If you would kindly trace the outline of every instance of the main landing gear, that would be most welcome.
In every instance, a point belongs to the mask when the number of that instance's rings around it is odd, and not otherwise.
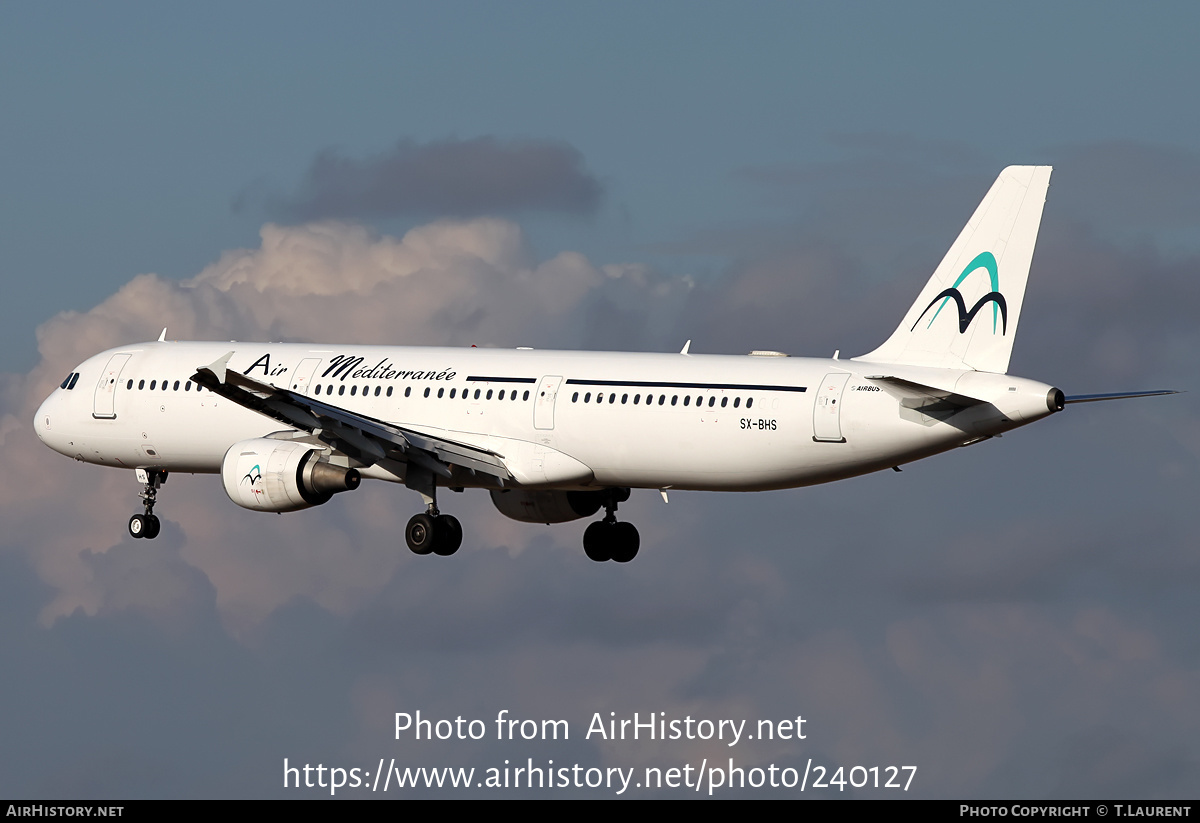
[[[459,520],[453,516],[439,513],[436,503],[436,486],[431,486],[432,494],[426,512],[413,516],[407,525],[405,534],[407,544],[411,551],[419,555],[436,554],[440,556],[449,556],[454,554],[460,546],[463,538],[463,531]]]
[[[617,504],[628,500],[630,493],[629,488],[615,488],[609,490],[605,503],[606,514],[603,520],[590,524],[585,531],[583,539],[584,550],[589,559],[599,562],[611,560],[621,563],[629,562],[637,555],[640,545],[640,536],[635,526],[628,522],[617,522],[616,517]]]
[[[152,539],[158,536],[161,526],[159,518],[152,513],[156,500],[157,490],[167,480],[167,471],[157,469],[137,469],[136,474],[139,481],[143,483],[143,490],[139,495],[144,504],[144,514],[134,514],[129,521],[128,528],[130,535],[134,538],[141,538]]]

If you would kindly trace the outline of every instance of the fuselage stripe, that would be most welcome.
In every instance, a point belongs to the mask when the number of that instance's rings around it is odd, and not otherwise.
[[[806,386],[795,386],[723,383],[664,382],[650,381],[628,381],[569,379],[565,383],[574,385],[649,388],[711,389],[772,391],[793,392],[806,392]]]
[[[519,383],[533,384],[537,382],[537,378],[519,377],[474,376],[468,376],[465,381],[472,382]]]

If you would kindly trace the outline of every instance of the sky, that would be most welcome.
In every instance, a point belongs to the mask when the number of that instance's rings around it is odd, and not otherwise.
[[[741,768],[918,767],[909,789],[718,788],[713,796],[1188,799],[1200,784],[1200,648],[1194,591],[1200,575],[1191,516],[1200,478],[1200,331],[1200,110],[1190,103],[1199,12],[1190,4],[703,3],[449,3],[318,4],[2,4],[0,12],[0,445],[0,795],[50,798],[327,797],[326,788],[284,788],[285,764],[350,768],[543,766],[644,770],[733,760]],[[416,558],[404,548],[403,525],[422,506],[415,492],[376,481],[309,511],[271,518],[233,506],[214,476],[173,476],[160,494],[161,537],[135,542],[124,531],[139,488],[127,473],[66,461],[37,442],[30,421],[39,403],[76,364],[102,349],[170,333],[173,338],[637,350],[739,353],[762,348],[816,356],[869,352],[891,332],[997,173],[1011,163],[1055,166],[1010,371],[1080,393],[1174,387],[1186,395],[1074,407],[1028,429],[889,472],[807,489],[751,494],[635,492],[620,514],[640,528],[643,548],[633,564],[592,564],[579,546],[586,520],[549,527],[507,521],[480,492],[452,496],[467,537],[454,558]],[[634,717],[805,721],[805,740],[607,740],[587,732],[593,720]],[[692,790],[600,787],[391,791],[389,796],[675,797]],[[482,740],[421,740],[395,730],[395,714],[486,722]],[[496,740],[496,717],[568,721],[569,740]]]

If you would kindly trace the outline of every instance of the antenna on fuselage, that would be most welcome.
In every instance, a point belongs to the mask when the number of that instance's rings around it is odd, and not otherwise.
[[[164,327],[158,338],[158,342],[166,342],[166,334],[168,328]]]
[[[688,355],[689,353],[690,344],[692,342],[690,338],[685,344],[681,350],[679,354]]]

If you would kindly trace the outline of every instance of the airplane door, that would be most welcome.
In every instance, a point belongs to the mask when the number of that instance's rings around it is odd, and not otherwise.
[[[305,358],[299,365],[293,375],[292,390],[302,394],[307,394],[312,377],[322,358]]]
[[[563,376],[544,376],[539,383],[534,409],[534,423],[535,429],[550,430],[554,428],[554,411],[557,394],[563,379]]]
[[[121,373],[131,354],[121,353],[112,356],[105,367],[97,384],[94,396],[94,404],[93,417],[99,419],[115,419],[115,393]]]
[[[840,427],[840,410],[843,391],[849,377],[849,373],[832,373],[825,376],[820,384],[815,402],[813,423],[814,429],[813,441],[821,442],[845,442]]]

